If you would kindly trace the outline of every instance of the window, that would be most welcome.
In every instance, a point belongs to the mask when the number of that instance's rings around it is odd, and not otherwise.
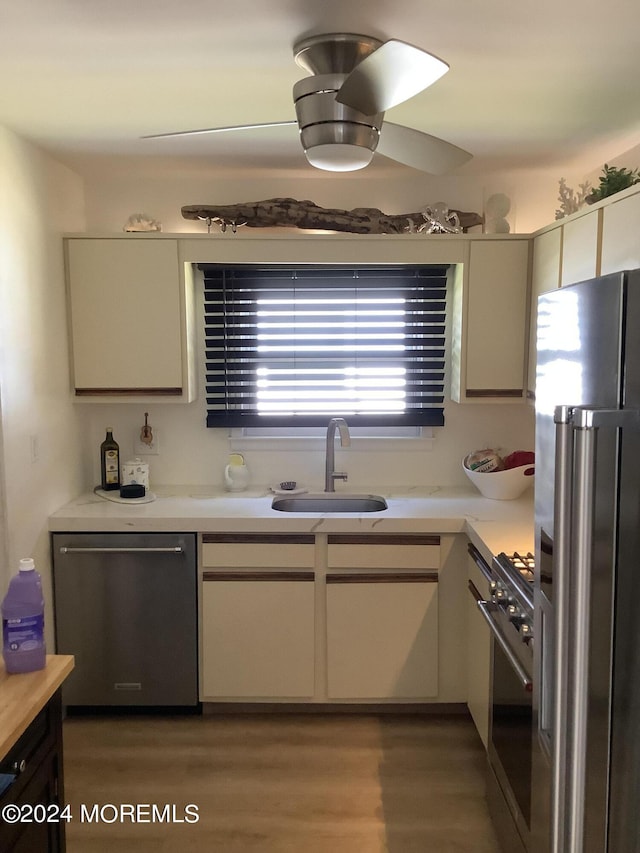
[[[240,267],[201,264],[205,282],[205,338],[207,427],[324,426],[331,416],[348,416],[353,426],[443,425],[447,267],[276,268]]]

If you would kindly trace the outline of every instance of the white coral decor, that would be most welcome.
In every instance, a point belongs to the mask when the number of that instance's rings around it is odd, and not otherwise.
[[[162,226],[161,222],[152,218],[144,213],[135,213],[128,218],[123,227],[123,231],[128,232],[158,232],[162,231]]]
[[[558,194],[559,207],[554,214],[556,220],[566,217],[578,211],[586,203],[586,197],[589,193],[591,189],[591,185],[588,180],[583,183],[579,184],[579,190],[577,194],[567,184],[565,178],[561,178],[559,182],[559,196]]]

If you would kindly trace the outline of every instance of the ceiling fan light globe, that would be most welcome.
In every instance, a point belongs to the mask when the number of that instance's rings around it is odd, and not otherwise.
[[[373,151],[362,146],[343,143],[328,143],[314,146],[305,150],[306,158],[311,165],[322,170],[336,172],[347,172],[359,170],[368,166],[373,157]]]

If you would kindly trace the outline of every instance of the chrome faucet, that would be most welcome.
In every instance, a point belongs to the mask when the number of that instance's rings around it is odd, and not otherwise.
[[[326,439],[325,480],[325,492],[335,492],[335,479],[347,480],[347,474],[343,472],[338,472],[334,471],[335,459],[335,436],[336,428],[338,428],[340,437],[340,443],[342,447],[350,446],[350,435],[347,422],[343,418],[339,417],[330,420],[328,425]]]

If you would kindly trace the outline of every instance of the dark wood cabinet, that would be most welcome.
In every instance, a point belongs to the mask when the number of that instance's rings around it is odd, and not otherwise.
[[[0,817],[0,852],[5,853],[64,853],[66,848],[65,839],[66,822],[61,816],[64,805],[63,769],[62,760],[62,708],[59,688],[0,763],[0,773],[15,776],[14,780],[0,798],[0,815],[4,807],[14,805],[20,809],[20,820],[10,823]]]

